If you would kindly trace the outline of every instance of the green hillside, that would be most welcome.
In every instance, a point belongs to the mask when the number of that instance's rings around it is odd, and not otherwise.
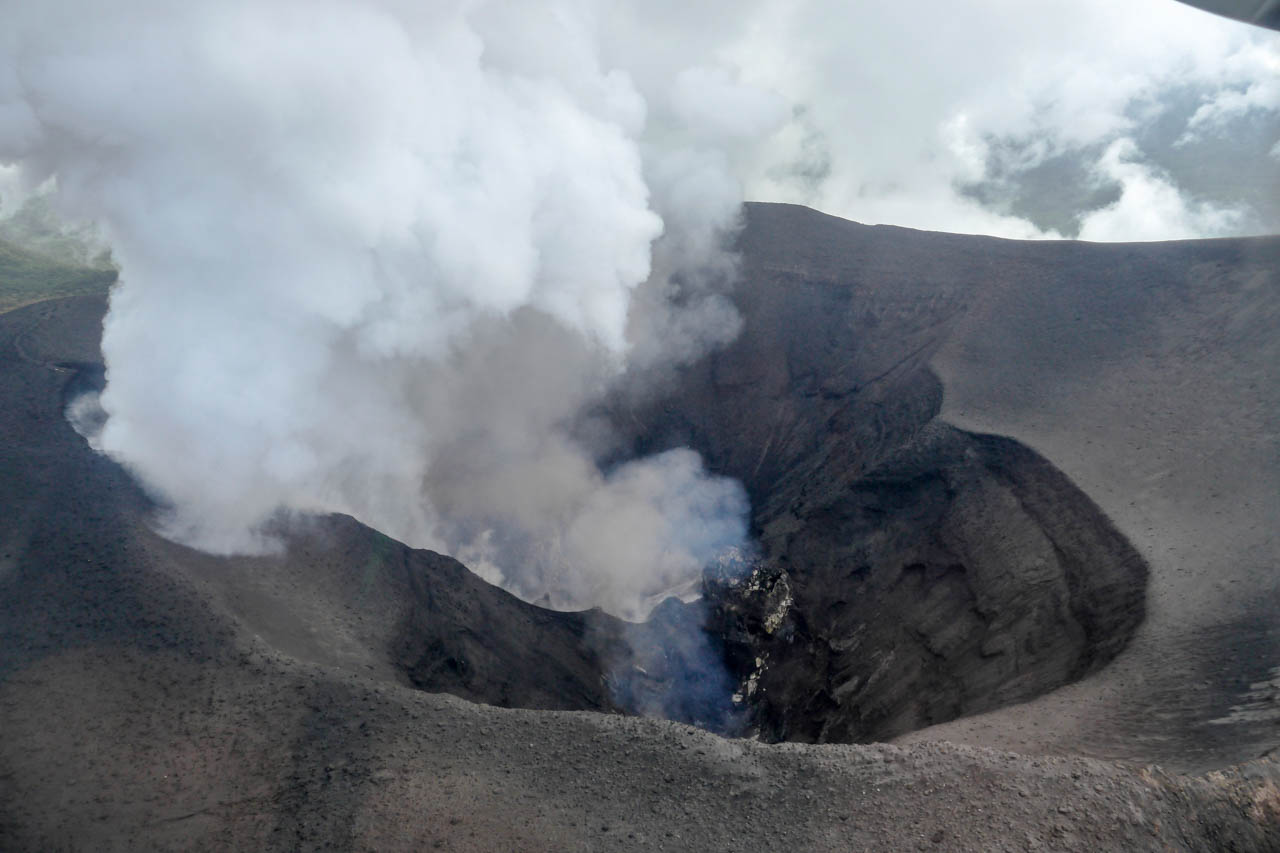
[[[86,293],[105,293],[117,277],[117,272],[108,266],[90,267],[58,260],[20,247],[0,238],[0,313],[46,299]]]

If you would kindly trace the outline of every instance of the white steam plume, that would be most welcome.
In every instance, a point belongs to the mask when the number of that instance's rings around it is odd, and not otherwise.
[[[739,178],[757,199],[803,202],[860,221],[1027,237],[1065,235],[1109,240],[1274,232],[1279,225],[1280,44],[1274,35],[1167,0],[1010,2],[851,4],[827,0],[554,0],[538,3],[479,0],[228,0],[81,2],[0,0],[0,218],[17,209],[14,184],[30,190],[53,177],[62,216],[98,222],[123,273],[106,329],[109,423],[101,442],[173,505],[172,533],[215,550],[262,548],[261,523],[278,509],[347,511],[409,542],[463,553],[525,595],[628,609],[640,594],[703,556],[695,528],[706,519],[718,530],[723,501],[675,511],[664,486],[634,500],[671,522],[665,543],[637,535],[618,544],[651,574],[587,555],[569,531],[607,493],[640,494],[620,472],[602,472],[578,416],[623,375],[655,377],[734,335],[738,321],[725,296],[735,265],[722,248],[739,212]],[[692,494],[741,495],[684,457],[646,462]]]
[[[171,507],[164,523],[168,535],[218,553],[272,548],[263,526],[283,512],[347,512],[407,542],[461,554],[526,596],[640,616],[647,596],[686,581],[720,550],[744,539],[747,507],[738,483],[706,474],[696,453],[681,450],[602,472],[575,428],[579,413],[614,384],[629,360],[683,359],[735,333],[736,318],[719,292],[733,267],[723,248],[736,223],[741,192],[733,171],[741,150],[786,115],[778,98],[743,86],[711,56],[647,64],[634,75],[605,54],[605,26],[592,3],[270,1],[98,3],[3,3],[0,61],[0,163],[16,164],[29,188],[52,178],[63,214],[99,223],[121,269],[102,340],[109,381],[100,401],[108,417],[98,441]]]

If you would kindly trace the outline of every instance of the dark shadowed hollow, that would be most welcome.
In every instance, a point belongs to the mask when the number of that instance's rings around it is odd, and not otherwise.
[[[797,208],[754,206],[741,242],[745,263],[737,297],[745,328],[734,343],[682,372],[659,399],[615,403],[614,420],[640,455],[688,445],[702,453],[714,470],[744,480],[755,508],[753,527],[764,552],[750,577],[706,581],[703,601],[683,605],[671,599],[643,625],[628,625],[599,612],[555,613],[466,590],[480,584],[455,561],[435,557],[431,573],[410,574],[413,604],[397,657],[414,685],[503,706],[637,712],[775,740],[855,742],[877,740],[1038,696],[1098,669],[1120,652],[1143,619],[1147,565],[1095,504],[1047,461],[1012,438],[968,433],[938,420],[944,389],[927,362],[980,286],[982,270],[957,265],[931,281],[918,255],[938,241],[899,229],[871,229],[831,220],[840,230],[826,247],[848,271],[842,275],[789,256],[785,230],[800,218],[808,232],[825,219]]]

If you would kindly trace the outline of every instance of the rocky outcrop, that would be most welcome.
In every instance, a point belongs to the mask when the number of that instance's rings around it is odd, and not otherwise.
[[[928,363],[993,272],[1017,276],[1026,260],[1004,260],[1019,243],[862,226],[785,205],[750,205],[740,244],[744,263],[736,297],[744,328],[734,343],[683,371],[670,394],[628,408],[618,423],[642,425],[633,434],[637,452],[688,444],[702,452],[716,470],[741,478],[750,491],[762,562],[750,578],[709,583],[710,632],[721,639],[754,728],[769,740],[870,741],[1041,695],[1099,668],[1121,651],[1143,618],[1147,565],[1093,502],[1039,454],[1009,438],[967,433],[938,420],[944,390]]]
[[[743,696],[762,735],[771,740],[850,741],[884,739],[937,722],[1031,698],[1082,676],[1115,657],[1143,617],[1145,564],[1089,500],[1042,458],[1008,438],[977,436],[937,423],[921,431],[912,442],[828,501],[796,505],[785,519],[774,520],[765,531],[769,561],[745,581],[713,586],[715,631],[726,637],[730,658],[744,682]]]
[[[632,713],[696,724],[717,731],[739,731],[745,714],[728,701],[735,686],[723,662],[723,647],[706,627],[707,604],[666,600],[643,624],[629,623],[599,611],[559,612],[528,604],[478,578],[454,559],[431,552],[411,550],[353,522],[343,544],[349,560],[378,560],[381,571],[404,572],[409,601],[396,644],[396,662],[414,687],[504,707]]]
[[[440,555],[414,554],[408,584],[413,604],[404,624],[396,659],[414,686],[505,706],[630,711],[698,723],[721,731],[753,731],[770,740],[872,741],[1041,695],[1096,670],[1120,652],[1143,619],[1147,565],[1092,501],[1044,458],[1010,438],[966,433],[938,420],[944,390],[928,363],[981,283],[985,241],[858,226],[792,208],[752,205],[741,241],[744,273],[736,295],[744,330],[731,345],[684,369],[655,399],[617,403],[615,419],[636,454],[689,444],[702,452],[713,469],[743,479],[751,494],[761,559],[749,578],[709,579],[704,604],[667,603],[645,626],[623,624],[601,613],[555,614],[509,598]]]

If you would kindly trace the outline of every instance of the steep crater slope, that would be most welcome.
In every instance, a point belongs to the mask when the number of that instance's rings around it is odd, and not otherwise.
[[[216,558],[161,540],[146,524],[150,503],[119,466],[93,453],[61,417],[66,396],[101,381],[95,354],[102,300],[73,299],[30,307],[0,318],[0,605],[0,794],[0,850],[276,849],[733,849],[743,834],[785,849],[888,848],[910,833],[943,834],[954,849],[984,849],[1000,830],[989,825],[993,810],[1031,837],[1052,839],[1059,805],[1070,801],[1116,841],[1164,847],[1166,839],[1231,839],[1260,850],[1275,833],[1267,815],[1239,816],[1279,778],[1273,762],[1207,780],[1168,778],[1156,785],[1124,769],[1080,761],[1050,766],[974,750],[872,748],[833,754],[725,740],[673,724],[602,714],[513,712],[407,689],[401,668],[429,680],[460,656],[475,665],[451,689],[491,702],[609,707],[577,633],[592,614],[552,614],[514,600],[442,556],[407,549],[346,518],[317,519],[281,556]],[[982,820],[920,822],[925,787],[957,813]],[[421,658],[433,630],[456,644]],[[1143,825],[1122,822],[1137,802],[1150,817]],[[420,638],[416,647],[395,645],[402,625]],[[491,637],[468,636],[487,620],[499,630]],[[585,692],[576,696],[554,677],[557,671]]]
[[[627,440],[626,455],[688,445],[701,451],[714,469],[742,479],[751,494],[762,559],[748,578],[707,578],[705,601],[690,606],[669,602],[644,626],[627,626],[600,613],[554,614],[469,589],[480,584],[450,560],[411,576],[397,659],[415,687],[508,706],[638,711],[731,731],[753,730],[769,740],[874,741],[1042,695],[1098,669],[1122,651],[1144,617],[1147,565],[1092,501],[1040,455],[1011,438],[966,432],[938,420],[944,390],[928,363],[993,272],[1006,277],[1026,274],[1021,262],[1039,246],[862,226],[789,206],[751,205],[741,243],[744,273],[734,296],[745,324],[735,343],[656,383],[661,397],[617,402],[612,415]]]
[[[1144,613],[1145,563],[1089,500],[1045,460],[1011,439],[970,434],[935,421],[882,464],[850,483],[838,496],[814,504],[802,499],[764,529],[768,562],[744,583],[712,585],[714,632],[723,636],[761,734],[770,739],[841,742],[883,739],[939,722],[1031,698],[1077,679],[1111,660],[1125,646]]]
[[[252,637],[251,651],[286,657],[301,664],[505,707],[623,713],[631,710],[723,728],[723,700],[733,688],[718,661],[700,641],[700,609],[666,605],[644,625],[630,624],[599,611],[563,613],[529,604],[479,578],[451,557],[405,546],[346,516],[329,516],[289,526],[282,553],[262,556],[215,557],[161,538],[151,527],[155,504],[119,465],[91,450],[63,416],[70,401],[101,388],[105,375],[98,348],[105,299],[78,297],[34,305],[0,316],[0,500],[0,667],[0,682],[66,647],[108,647],[132,643],[217,666],[245,661],[230,636]]]
[[[445,556],[412,551],[341,519],[327,525],[324,538],[300,537],[291,545],[288,563],[245,572],[236,589],[291,570],[295,589],[327,576],[343,578],[340,601],[357,594],[351,572],[373,573],[396,586],[378,617],[396,628],[361,644],[387,648],[397,678],[424,690],[510,707],[647,713],[727,731],[753,730],[770,740],[873,741],[1041,695],[1097,669],[1118,654],[1143,618],[1146,565],[1088,498],[1036,453],[1010,439],[966,433],[937,420],[944,390],[927,363],[986,276],[988,241],[860,226],[789,207],[752,205],[742,238],[743,278],[735,295],[745,326],[735,343],[657,384],[663,397],[619,404],[615,418],[637,454],[688,444],[704,453],[713,468],[743,479],[751,494],[763,559],[749,579],[708,579],[704,603],[664,605],[645,626],[628,625],[599,612],[555,613],[532,606],[488,585]],[[226,568],[184,553],[206,583],[225,584]],[[256,623],[269,608],[256,603],[245,617]],[[300,630],[275,642],[286,648]]]
[[[948,744],[786,747],[723,739],[669,723],[603,714],[509,711],[409,689],[411,681],[450,669],[425,633],[460,631],[480,607],[497,626],[528,620],[511,642],[546,644],[572,673],[583,659],[576,625],[591,622],[590,614],[547,619],[438,555],[410,551],[346,518],[319,519],[299,531],[286,554],[256,559],[209,557],[158,538],[146,522],[151,504],[120,467],[91,451],[63,420],[64,394],[92,384],[103,305],[99,299],[70,299],[0,315],[0,708],[0,824],[0,849],[496,849],[733,849],[746,836],[785,850],[897,849],[906,844],[984,851],[1009,842],[1076,849],[1277,849],[1279,765],[1271,757],[1197,778],[1088,760],[1020,756]],[[447,650],[477,664],[465,689],[487,702],[524,702],[541,701],[523,692],[552,683],[544,670],[511,672],[531,661],[498,640],[487,659],[461,645]],[[1083,254],[1137,256],[1152,277],[1166,273],[1151,258],[1171,254],[1177,266],[1218,255],[1229,270],[1239,240],[1155,249],[1093,247]],[[881,428],[859,417],[862,447],[882,448],[848,469],[849,483],[900,474],[901,445],[874,440]],[[791,449],[815,464],[755,485],[785,508],[824,467],[813,443],[797,442]],[[1187,674],[1162,646],[1141,661],[1168,676],[1169,702],[1185,691]],[[902,412],[936,394],[875,397],[888,383],[872,381],[867,412]],[[664,426],[694,434],[702,411],[687,409],[680,420],[651,420],[650,444]],[[744,443],[745,474],[775,464],[760,446]],[[1201,644],[1214,671],[1236,678],[1219,645]],[[1170,727],[1168,715],[1145,713],[1137,722],[1148,737]],[[1007,254],[1049,257],[1067,250],[1011,243]],[[946,426],[925,424],[910,439],[948,442]],[[1140,755],[1163,762],[1178,753],[1162,742]],[[765,411],[737,422],[743,430],[772,425]],[[1240,629],[1221,621],[1223,643],[1238,643]],[[945,235],[915,235],[945,245]],[[1085,742],[1068,730],[1068,747]]]
[[[33,552],[22,546],[19,575],[45,584],[77,565],[93,566],[96,579],[135,578],[146,565],[175,570],[218,604],[215,610],[295,659],[385,677],[423,689],[507,707],[640,712],[738,732],[744,719],[769,739],[867,741],[1036,695],[1088,671],[1116,653],[1142,614],[1142,566],[1084,497],[1036,455],[1005,439],[972,436],[935,421],[942,389],[923,361],[932,344],[906,329],[914,313],[867,300],[860,307],[894,319],[871,324],[895,336],[851,335],[832,302],[854,305],[847,288],[818,284],[789,289],[749,268],[739,296],[747,327],[738,343],[686,371],[675,396],[636,411],[649,427],[635,442],[643,450],[665,440],[698,445],[716,465],[749,483],[766,560],[751,580],[733,585],[709,583],[706,602],[685,606],[668,601],[645,626],[626,624],[599,612],[557,613],[524,603],[482,581],[451,558],[406,548],[348,519],[336,518],[293,532],[285,555],[226,561],[158,539],[145,525],[148,502],[109,462],[93,455],[51,409],[15,420],[11,436],[58,464],[35,465],[27,451],[15,456],[6,481],[29,524],[14,516],[13,536],[45,543]],[[66,394],[102,381],[94,347],[101,301],[73,300],[11,315],[13,379],[70,380]],[[30,620],[58,618],[26,607],[13,614],[24,636],[38,635]],[[86,541],[53,534],[97,524],[111,527]],[[736,707],[728,701],[735,688],[745,693]]]
[[[1096,371],[1098,353],[1124,363],[1133,341],[1162,328],[1150,305],[1196,293],[1195,270],[1221,270],[1245,295],[1268,292],[1242,264],[1242,254],[1277,242],[1237,240],[1125,246],[1019,242],[862,226],[791,206],[749,205],[741,243],[743,276],[735,295],[745,326],[735,343],[655,384],[662,396],[614,401],[624,456],[687,444],[701,450],[712,468],[744,480],[764,558],[751,577],[736,583],[710,579],[702,607],[667,605],[648,627],[634,628],[598,614],[547,614],[483,583],[448,558],[404,549],[342,519],[299,532],[290,554],[268,560],[217,560],[159,540],[142,523],[146,502],[115,468],[43,421],[57,414],[10,411],[15,465],[3,488],[17,507],[1,576],[48,585],[78,561],[55,532],[115,518],[129,530],[94,541],[136,540],[130,552],[206,587],[225,612],[272,646],[296,658],[499,705],[639,711],[716,726],[745,716],[768,739],[871,741],[1048,693],[1101,667],[1126,646],[1143,617],[1147,567],[1094,502],[1044,458],[994,425],[964,431],[940,419],[945,389],[933,371],[943,347],[1008,346],[1007,305],[1019,306],[1054,343],[1051,353],[1026,350],[984,393],[1052,403],[1067,367],[1080,382]],[[101,302],[74,301],[10,316],[13,399],[26,399],[26,382],[65,375],[67,336],[83,342],[73,360],[93,361]],[[38,572],[18,562],[36,525],[42,530]],[[734,682],[720,685],[707,650],[724,655]],[[947,371],[947,391],[991,371]],[[703,697],[676,696],[672,685],[714,684]],[[75,506],[74,517],[42,514],[46,492],[62,513]],[[82,472],[99,469],[113,484],[110,494]],[[14,623],[27,625],[37,613],[15,604]],[[1090,326],[1090,347],[1077,346],[1076,323]],[[736,709],[715,706],[736,689],[742,696]],[[50,325],[75,313],[76,332]],[[66,461],[33,464],[35,451]],[[101,557],[94,578],[119,561]],[[1097,754],[1130,754],[1105,743]]]
[[[1119,654],[1143,619],[1147,564],[1088,497],[1037,453],[1009,438],[965,432],[937,419],[944,391],[928,362],[974,299],[996,277],[1007,279],[1032,272],[1042,245],[862,226],[785,205],[749,205],[742,238],[743,276],[735,296],[745,323],[735,343],[681,372],[673,394],[630,404],[617,422],[633,425],[633,450],[647,452],[687,443],[705,454],[713,468],[744,480],[752,498],[763,563],[746,581],[708,582],[709,631],[723,642],[754,724],[769,740],[858,741],[879,739],[1041,695],[1097,669]]]

